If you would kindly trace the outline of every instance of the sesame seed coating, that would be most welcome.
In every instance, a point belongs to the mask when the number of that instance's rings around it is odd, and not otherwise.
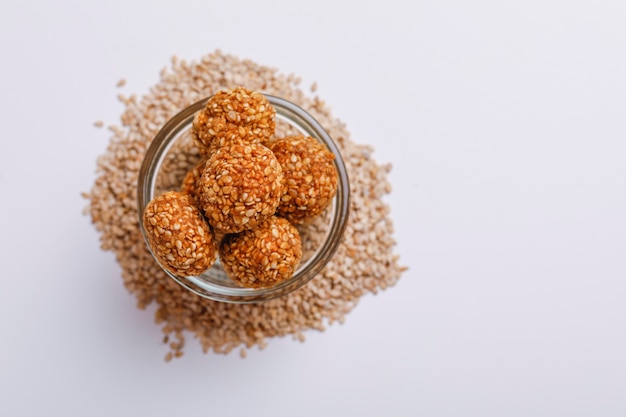
[[[169,191],[155,198],[147,205],[143,215],[143,223],[149,245],[154,255],[164,268],[175,274],[186,276],[198,275],[211,267],[216,260],[218,249],[212,233],[190,195],[173,191]]]
[[[338,175],[336,168],[333,162],[334,156],[326,147],[312,137],[298,135],[272,140],[268,145],[283,168],[285,194],[281,198],[281,202],[277,210],[277,214],[288,219],[295,224],[301,224],[313,218],[321,213],[328,207],[337,191]]]
[[[236,234],[227,235],[220,246],[220,260],[225,271],[234,282],[242,287],[261,288],[273,286],[291,277],[300,261],[302,254],[302,245],[300,236],[297,229],[287,220],[273,215],[255,228]]]
[[[230,146],[220,148],[210,157],[198,182],[198,202],[210,225],[218,231],[226,233],[237,233],[254,227],[275,213],[283,193],[283,182],[282,168],[271,151],[265,146],[258,144],[235,144]]]
[[[207,161],[206,159],[201,159],[192,169],[188,171],[183,180],[181,187],[181,192],[190,195],[197,204],[198,190],[198,181],[201,176]]]
[[[226,91],[220,91],[211,97],[207,103],[205,109],[196,113],[192,126],[192,133],[194,137],[194,141],[203,156],[210,156],[217,148],[236,143],[248,144],[265,142],[272,136],[275,130],[275,110],[267,98],[260,93],[252,91],[242,87],[237,87],[232,90]]]
[[[213,121],[209,122],[210,117],[205,110],[200,110],[194,116],[191,131],[194,143],[202,156],[206,158],[209,157],[212,152],[210,149],[214,136],[209,133],[209,125],[213,125]]]

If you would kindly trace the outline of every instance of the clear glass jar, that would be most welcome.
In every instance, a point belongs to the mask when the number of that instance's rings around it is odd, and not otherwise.
[[[339,246],[347,223],[349,212],[349,185],[347,172],[337,145],[319,123],[307,112],[290,101],[270,95],[265,95],[277,111],[277,126],[283,124],[283,129],[308,135],[323,143],[335,156],[334,162],[339,176],[338,189],[331,205],[315,224],[315,243],[307,242],[308,235],[314,235],[301,230],[303,246],[309,246],[292,278],[269,288],[256,289],[239,287],[228,278],[218,260],[213,267],[201,275],[187,277],[176,275],[163,268],[167,275],[187,289],[203,297],[217,301],[237,303],[250,303],[264,301],[283,296],[301,287],[319,273],[333,256]],[[145,231],[141,220],[146,206],[156,195],[169,189],[179,189],[180,184],[170,184],[163,189],[156,189],[159,177],[173,174],[164,171],[164,161],[175,156],[177,143],[190,138],[190,130],[195,113],[204,108],[210,96],[186,108],[169,120],[157,134],[146,152],[138,179],[138,205],[139,223],[145,239]]]

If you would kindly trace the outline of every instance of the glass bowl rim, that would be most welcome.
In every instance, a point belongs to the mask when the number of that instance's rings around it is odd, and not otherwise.
[[[283,296],[303,286],[319,273],[331,259],[339,247],[348,222],[350,203],[350,189],[347,170],[338,146],[317,120],[308,112],[289,100],[267,94],[263,94],[276,109],[277,117],[288,121],[325,145],[335,155],[334,163],[338,172],[338,184],[337,191],[332,203],[332,210],[329,228],[321,249],[317,250],[304,266],[300,266],[293,277],[272,287],[256,289],[248,288],[228,288],[209,283],[195,276],[185,277],[174,274],[162,267],[153,255],[154,260],[169,277],[188,290],[202,297],[216,301],[235,303],[251,303],[270,300]],[[167,153],[182,131],[190,125],[196,112],[204,108],[211,95],[194,103],[179,112],[166,122],[153,139],[144,156],[138,177],[137,197],[139,225],[148,249],[152,253],[147,241],[142,218],[146,205],[154,195],[157,172]]]

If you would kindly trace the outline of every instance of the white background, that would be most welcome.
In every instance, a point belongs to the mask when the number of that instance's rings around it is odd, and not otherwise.
[[[626,3],[622,1],[337,1],[163,2],[2,1],[0,16],[0,114],[0,259],[3,267],[0,294],[0,416],[250,415],[269,416],[626,416]],[[217,49],[303,76],[304,87],[317,80],[318,93],[347,124],[355,141],[375,145],[377,161],[393,163],[391,204],[401,262],[410,267],[397,286],[375,296],[366,296],[345,322],[322,333],[310,331],[304,344],[289,339],[271,340],[265,351],[251,350],[246,358],[202,353],[191,337],[184,358],[165,364],[160,329],[153,322],[153,309],[141,312],[123,285],[113,254],[99,250],[98,235],[81,211],[86,203],[80,196],[95,180],[95,160],[106,148],[110,132],[92,127],[95,120],[118,124],[122,108],[117,93],[144,95],[174,54],[192,60]],[[119,78],[128,79],[125,88],[114,87]]]

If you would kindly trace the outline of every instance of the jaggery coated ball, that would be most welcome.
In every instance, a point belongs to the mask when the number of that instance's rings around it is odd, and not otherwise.
[[[237,233],[254,227],[274,214],[280,202],[283,191],[283,183],[282,168],[271,151],[266,147],[260,144],[236,144],[228,146],[221,147],[210,157],[206,163],[202,174],[198,181],[198,204],[210,224],[216,232],[229,233]]]
[[[263,143],[270,139],[275,130],[275,109],[263,94],[249,90],[243,87],[238,87],[229,91],[221,91],[212,96],[208,101],[204,109],[196,113],[192,126],[192,134],[195,143],[203,156],[210,156],[217,148],[231,144],[238,143],[248,144],[255,143]]]
[[[228,276],[239,286],[250,288],[264,288],[273,286],[292,277],[302,257],[302,245],[300,236],[297,229],[288,220],[276,216],[272,216],[254,228],[238,234],[226,235],[220,246],[220,261]]]
[[[205,166],[207,159],[201,159],[192,169],[188,171],[183,180],[181,187],[181,192],[187,194],[191,196],[195,202],[197,202],[198,190],[198,181],[201,176]]]
[[[281,202],[277,210],[277,214],[288,219],[295,224],[301,224],[322,213],[330,204],[337,191],[338,181],[338,174],[333,161],[335,156],[322,144],[310,136],[297,135],[271,140],[268,145],[283,168],[285,194],[281,198]]]
[[[175,191],[169,191],[155,198],[149,202],[144,211],[142,221],[150,249],[161,265],[172,273],[183,276],[191,276],[200,274],[210,268],[216,260],[218,252],[218,246],[207,223],[190,195]]]

